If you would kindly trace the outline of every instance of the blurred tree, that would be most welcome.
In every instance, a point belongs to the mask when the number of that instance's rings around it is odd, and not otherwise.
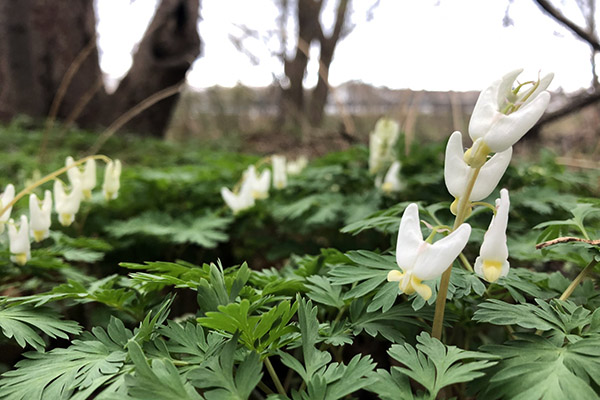
[[[197,30],[197,22],[199,15],[199,0],[161,0],[149,25],[133,57],[132,66],[113,94],[109,94],[104,87],[96,47],[94,0],[62,1],[30,0],[0,0],[0,120],[9,120],[20,113],[40,118],[49,116],[67,120],[74,120],[81,126],[90,128],[108,125],[131,108],[155,93],[184,81],[186,72],[200,53],[200,40]],[[159,136],[163,134],[178,95],[173,95],[158,102],[139,114],[126,125],[126,129],[145,135]]]

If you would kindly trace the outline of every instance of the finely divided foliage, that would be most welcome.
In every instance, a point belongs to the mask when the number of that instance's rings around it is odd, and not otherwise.
[[[233,400],[438,399],[596,399],[600,394],[600,298],[594,282],[600,260],[600,207],[597,184],[600,174],[567,170],[545,151],[537,162],[511,161],[512,147],[545,110],[549,97],[546,88],[552,76],[519,84],[514,70],[486,89],[478,100],[469,131],[474,146],[464,152],[460,133],[452,134],[444,166],[442,145],[407,144],[395,121],[383,119],[371,134],[370,151],[362,145],[310,161],[275,155],[262,158],[148,141],[129,148],[116,137],[110,154],[122,155],[123,163],[99,155],[52,165],[58,169],[21,191],[17,180],[40,168],[23,155],[38,149],[40,134],[15,134],[14,127],[0,128],[0,137],[10,148],[23,148],[21,156],[0,158],[0,170],[15,171],[13,184],[1,181],[0,207],[0,339],[2,346],[0,400],[90,399]],[[59,206],[54,215],[42,195],[55,178]],[[95,160],[106,161],[102,193],[96,189]],[[73,132],[73,152],[89,139],[85,134]],[[34,199],[29,208],[18,200],[23,197]],[[54,149],[64,161],[66,149]]]

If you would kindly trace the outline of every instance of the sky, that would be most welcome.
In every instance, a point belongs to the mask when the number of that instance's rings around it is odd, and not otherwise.
[[[522,80],[535,79],[539,73],[553,72],[555,77],[550,89],[555,90],[560,87],[571,93],[591,83],[590,48],[539,10],[532,0],[382,0],[372,12],[372,18],[367,21],[367,10],[373,1],[354,0],[351,20],[355,27],[347,37],[338,44],[330,71],[330,83],[335,86],[353,80],[394,89],[409,88],[415,90],[481,90],[506,73],[517,68],[525,68]],[[188,73],[188,83],[194,88],[206,88],[216,85],[232,87],[239,83],[250,86],[267,86],[273,81],[273,76],[283,76],[283,66],[272,54],[281,45],[275,40],[267,38],[267,32],[276,28],[277,11],[273,0],[202,0],[201,20],[198,24],[204,51]],[[153,15],[158,0],[97,0],[98,34],[101,67],[110,82],[115,82],[125,74],[131,64],[131,55]],[[261,32],[263,38],[245,41],[247,50],[260,62],[253,64],[249,56],[237,50],[229,37],[240,35],[240,24]],[[583,20],[573,0],[560,1],[566,14],[582,26]],[[308,68],[306,83],[313,86],[317,76],[316,47],[310,52],[315,55]],[[324,24],[332,24],[334,2],[330,2],[322,17]],[[506,27],[503,23],[507,8],[512,24]],[[287,51],[293,51],[294,43],[290,43]]]

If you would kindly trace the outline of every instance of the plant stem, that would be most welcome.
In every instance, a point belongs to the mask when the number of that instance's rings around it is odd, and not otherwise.
[[[91,155],[93,156],[88,156],[76,161],[72,164],[68,166],[63,167],[47,175],[22,190],[14,197],[12,201],[5,206],[0,210],[0,215],[2,215],[11,207],[23,197],[29,193],[36,188],[53,179],[67,171],[69,169],[78,166],[91,159],[100,159],[107,163],[111,161],[111,159],[104,155]]]
[[[279,394],[286,395],[285,389],[283,387],[268,357],[264,357],[264,363],[274,383]]]
[[[452,262],[450,265],[442,275],[437,295],[432,332],[432,337],[441,340],[447,293],[452,267]],[[477,168],[472,168],[470,171],[467,183],[466,189],[462,197],[459,199],[455,221],[452,230],[456,230],[466,219],[471,206],[469,199],[475,183],[479,174],[481,167]]]
[[[584,278],[598,263],[593,259],[576,277],[558,299],[563,301],[567,300],[576,288],[581,282]]]

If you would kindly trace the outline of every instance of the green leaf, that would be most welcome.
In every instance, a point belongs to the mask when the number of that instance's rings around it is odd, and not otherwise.
[[[341,308],[345,304],[341,297],[341,287],[331,285],[331,281],[325,277],[314,275],[307,278],[308,284],[305,285],[308,290],[307,296],[314,301],[319,303],[337,308]]]
[[[195,369],[191,370],[188,376],[194,386],[203,389],[209,389],[204,393],[206,400],[243,400],[248,399],[253,390],[260,381],[262,377],[262,364],[257,353],[253,352],[249,352],[243,357],[242,362],[238,365],[234,375],[234,355],[238,341],[238,336],[234,335],[232,339],[228,341],[219,355],[213,357],[206,361],[202,368]]]
[[[147,212],[125,221],[114,222],[105,228],[108,233],[114,237],[119,238],[134,235],[142,235],[151,236],[176,243],[192,243],[207,248],[212,248],[216,247],[218,243],[226,241],[228,237],[225,231],[233,220],[232,218],[219,216],[216,214],[210,214],[199,217],[184,215],[174,219],[167,214],[154,212]]]
[[[28,344],[33,347],[38,351],[44,351],[45,343],[41,336],[34,329],[40,330],[52,338],[59,338],[68,339],[68,334],[79,334],[81,328],[75,321],[67,321],[61,320],[59,315],[55,312],[48,308],[42,307],[35,308],[27,305],[17,305],[10,307],[3,307],[0,311],[0,328],[4,336],[8,338],[13,338],[23,348]]]
[[[176,399],[189,400],[198,400],[202,399],[190,383],[183,378],[173,364],[169,359],[153,359],[150,366],[141,348],[137,342],[133,341],[128,344],[128,353],[135,366],[135,374],[125,376],[125,381],[128,388],[128,394],[134,399],[144,400],[148,399],[159,400],[172,400]]]
[[[441,389],[452,384],[471,381],[485,374],[481,371],[497,363],[491,360],[497,357],[485,353],[463,350],[453,346],[446,346],[438,340],[430,337],[427,333],[423,332],[417,338],[418,343],[415,350],[410,344],[398,345],[393,345],[387,353],[393,358],[405,366],[393,368],[413,379],[427,389],[429,395],[428,399],[435,399]],[[466,362],[466,360],[478,360],[476,361]]]
[[[502,360],[487,383],[483,387],[482,398],[491,399],[502,399],[525,400],[534,398],[544,400],[572,399],[585,400],[597,399],[598,395],[589,384],[591,379],[597,386],[600,382],[600,338],[583,339],[575,343],[562,344],[558,345],[536,335],[521,335],[521,339],[508,342],[503,345],[491,345],[483,346],[483,350],[499,355]]]
[[[132,336],[132,332],[126,329],[121,321],[113,318],[110,322],[106,331],[98,327],[92,329],[92,334],[87,332],[83,333],[80,339],[74,340],[69,348],[56,348],[47,353],[31,352],[25,353],[25,359],[18,362],[15,369],[4,373],[0,382],[0,398],[8,400],[42,400],[49,399],[64,400],[72,398],[86,399],[108,382],[122,373],[122,368],[127,355],[124,347]]]

